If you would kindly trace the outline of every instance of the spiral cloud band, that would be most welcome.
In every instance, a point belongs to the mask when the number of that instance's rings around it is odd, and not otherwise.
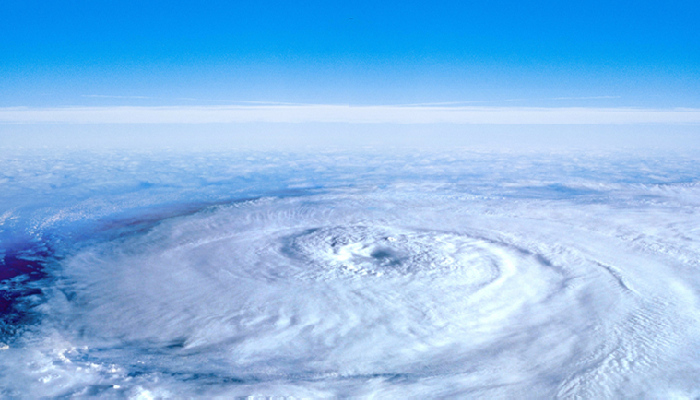
[[[133,229],[79,245],[47,269],[53,278],[43,286],[45,300],[37,306],[42,321],[0,355],[14,353],[13,359],[3,359],[2,383],[8,387],[29,382],[36,394],[73,395],[178,396],[243,395],[317,397],[372,396],[595,398],[691,396],[700,393],[693,378],[698,371],[697,254],[697,186],[693,184],[652,185],[590,182],[576,186],[511,183],[489,194],[469,192],[452,184],[397,183],[390,185],[339,186],[266,195],[230,201],[155,220],[145,228]]]

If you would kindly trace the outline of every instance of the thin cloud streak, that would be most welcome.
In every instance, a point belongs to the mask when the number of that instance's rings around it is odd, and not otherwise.
[[[0,108],[0,122],[7,123],[128,124],[171,124],[240,123],[260,122],[279,123],[306,123],[310,122],[367,124],[372,123],[407,124],[433,124],[437,123],[460,124],[674,124],[700,124],[700,109],[689,108],[681,109],[597,108],[573,107],[549,108],[523,107],[465,107],[383,106],[315,105],[230,105],[226,106],[193,106],[137,107],[133,106],[99,107],[28,108],[24,107]]]
[[[94,94],[91,94],[87,95],[82,95],[82,97],[91,98],[95,98],[116,99],[138,99],[136,100],[145,99],[153,99],[153,97],[145,96],[133,96],[111,95],[104,95]]]
[[[610,99],[618,99],[622,97],[620,96],[587,96],[585,97],[555,97],[550,99],[553,100],[591,100]]]
[[[158,97],[134,95],[133,96],[117,95],[86,94],[85,94],[80,97],[88,98],[130,100],[149,100],[182,101],[199,102],[208,103],[212,102],[217,103],[222,103],[230,105],[241,104],[279,105],[312,105],[307,103],[282,102],[278,101],[238,101],[215,99],[208,99],[185,97],[176,97],[172,98],[168,97]]]
[[[503,100],[506,102],[545,101],[560,101],[583,100],[599,100],[620,99],[622,96],[611,96],[608,95],[604,96],[594,96],[572,97],[559,97],[537,98],[517,98]]]

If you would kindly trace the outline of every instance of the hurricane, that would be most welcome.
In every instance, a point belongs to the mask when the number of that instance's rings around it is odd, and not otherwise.
[[[7,308],[3,315],[0,385],[3,396],[99,396],[144,398],[205,396],[354,397],[507,397],[548,398],[691,397],[700,395],[696,377],[700,371],[698,293],[700,187],[692,157],[628,156],[513,155],[451,152],[426,154],[396,156],[333,153],[277,155],[273,160],[252,153],[196,158],[177,155],[87,156],[80,161],[50,160],[75,174],[35,174],[20,156],[5,159],[6,202],[17,204],[4,214],[5,266],[22,261],[36,270],[2,281]],[[34,200],[24,203],[25,193],[34,193]]]

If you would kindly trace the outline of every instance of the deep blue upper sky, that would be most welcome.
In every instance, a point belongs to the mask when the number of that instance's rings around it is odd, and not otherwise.
[[[441,2],[313,1],[59,1],[7,0],[0,3],[0,106],[227,104],[242,101],[374,104],[441,102],[474,102],[464,104],[505,106],[571,106],[699,107],[700,99],[700,1],[445,1]]]

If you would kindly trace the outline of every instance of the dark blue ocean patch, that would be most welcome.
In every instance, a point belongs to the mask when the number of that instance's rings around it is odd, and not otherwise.
[[[44,267],[53,257],[50,246],[42,242],[25,242],[6,249],[0,263],[0,339],[15,335],[18,329],[32,320],[31,309],[35,302],[30,299],[43,295],[42,291],[37,283],[47,277]]]

